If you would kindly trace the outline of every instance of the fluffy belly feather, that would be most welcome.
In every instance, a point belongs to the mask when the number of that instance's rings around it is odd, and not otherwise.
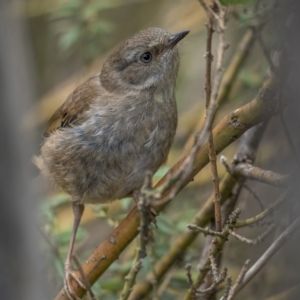
[[[136,130],[129,131],[121,126],[112,132],[101,128],[101,134],[95,134],[95,130],[90,130],[88,124],[63,129],[54,133],[46,139],[41,152],[41,157],[43,161],[41,169],[58,185],[67,192],[72,195],[74,201],[85,203],[101,203],[110,201],[127,196],[135,190],[140,188],[143,183],[146,171],[150,170],[154,173],[166,159],[176,130],[176,124],[172,126],[166,122],[160,122],[146,131],[143,126],[137,126]]]

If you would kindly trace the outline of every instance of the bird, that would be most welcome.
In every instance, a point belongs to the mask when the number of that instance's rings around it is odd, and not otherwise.
[[[75,89],[51,117],[44,132],[40,155],[34,158],[34,162],[42,172],[54,185],[58,186],[71,196],[71,200],[74,216],[74,222],[67,257],[65,262],[64,289],[69,299],[79,299],[72,287],[71,280],[75,279],[81,287],[86,288],[74,271],[71,262],[76,234],[84,209],[84,205],[88,203],[95,204],[109,202],[129,196],[139,191],[143,184],[147,172],[155,173],[166,160],[175,135],[178,120],[175,93],[176,81],[179,65],[178,42],[188,34],[190,30],[185,30],[175,34],[170,33],[160,28],[148,28],[137,33],[121,44],[108,58],[103,65],[101,72],[90,78]]]

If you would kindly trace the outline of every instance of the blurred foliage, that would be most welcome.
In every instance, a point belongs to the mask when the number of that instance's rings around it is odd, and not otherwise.
[[[68,0],[61,6],[52,15],[53,28],[54,32],[58,37],[58,43],[63,52],[70,57],[79,48],[83,59],[88,63],[100,54],[107,35],[113,30],[113,24],[102,15],[101,12],[106,9],[113,7],[120,3],[120,1],[108,1],[86,0]]]
[[[238,5],[244,5],[242,6],[249,5],[247,6],[253,5],[254,1],[255,0],[221,0],[220,3],[224,5],[231,5],[229,4]]]

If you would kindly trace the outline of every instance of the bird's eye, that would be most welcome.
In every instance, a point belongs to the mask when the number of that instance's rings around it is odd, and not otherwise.
[[[142,54],[140,58],[142,62],[147,63],[148,63],[152,60],[152,56],[150,52],[146,52]]]

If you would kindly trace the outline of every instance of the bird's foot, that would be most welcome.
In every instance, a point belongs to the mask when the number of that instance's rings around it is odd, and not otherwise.
[[[156,227],[157,228],[158,228],[157,224],[156,215],[157,217],[159,213],[157,212],[156,211],[154,207],[150,206],[149,209],[150,220]],[[135,202],[139,210],[140,210],[140,202],[139,195],[140,197],[140,192],[136,190],[136,191],[133,192],[133,199]]]
[[[73,279],[77,282],[80,287],[86,290],[86,287],[82,281],[80,280],[70,264],[66,263],[65,266],[64,286],[64,289],[67,295],[70,300],[81,300],[77,295],[75,292],[71,283],[71,279]]]

